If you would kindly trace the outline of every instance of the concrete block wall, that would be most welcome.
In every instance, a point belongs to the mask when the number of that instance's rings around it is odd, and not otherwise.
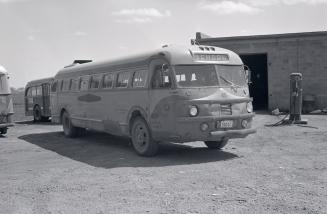
[[[310,33],[282,35],[240,37],[218,38],[196,39],[200,44],[217,46],[229,49],[239,54],[250,54],[267,53],[268,83],[268,106],[270,110],[277,108],[284,110],[289,110],[289,74],[297,72],[302,73],[303,77],[303,95],[314,95],[316,99],[316,108],[321,109],[327,107],[327,33],[317,35],[314,33]]]

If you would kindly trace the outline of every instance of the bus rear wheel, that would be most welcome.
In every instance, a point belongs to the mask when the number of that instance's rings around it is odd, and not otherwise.
[[[228,139],[223,139],[219,141],[206,141],[204,142],[206,146],[210,149],[216,149],[220,150],[221,149],[228,143]]]
[[[48,122],[49,121],[49,117],[47,116],[42,116],[41,120],[44,122]]]
[[[143,118],[139,117],[137,117],[133,120],[132,125],[131,132],[132,144],[135,150],[139,155],[144,156],[154,156],[158,151],[159,145],[158,147],[158,142],[154,141],[154,140],[151,135],[151,132],[146,122]]]
[[[0,130],[0,134],[3,135],[7,133],[7,128],[1,128]]]
[[[77,137],[79,133],[79,128],[75,127],[72,123],[68,113],[65,111],[62,116],[62,120],[64,135],[71,138]]]
[[[35,122],[40,122],[42,120],[42,116],[40,107],[37,105],[36,105],[33,110],[34,123]]]

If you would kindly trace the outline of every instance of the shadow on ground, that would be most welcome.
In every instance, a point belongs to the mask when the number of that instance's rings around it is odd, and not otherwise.
[[[36,121],[30,120],[26,120],[24,121],[18,121],[14,122],[17,124],[28,125],[53,125],[51,126],[58,125],[62,125],[57,123],[52,123],[50,120],[46,121],[34,122]]]
[[[82,138],[71,139],[67,138],[60,132],[47,132],[49,133],[33,134],[24,135],[18,138],[28,142],[72,159],[78,161],[97,167],[109,168],[122,167],[154,167],[174,165],[196,164],[210,162],[223,161],[239,157],[232,153],[216,150],[209,150],[205,147],[193,147],[188,145],[167,143],[160,144],[160,150],[157,156],[151,158],[141,157],[136,154],[133,150],[128,139],[113,136],[101,133],[90,133]]]

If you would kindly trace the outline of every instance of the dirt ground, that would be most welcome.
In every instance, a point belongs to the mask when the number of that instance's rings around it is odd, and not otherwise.
[[[13,213],[99,213],[250,213],[327,213],[327,115],[305,115],[311,127],[290,126],[276,127],[265,127],[264,124],[276,122],[278,118],[264,114],[258,114],[253,122],[259,132],[244,139],[234,139],[221,151],[207,150],[201,142],[194,142],[182,145],[172,144],[162,144],[160,152],[157,157],[147,158],[137,156],[129,145],[129,140],[93,132],[83,138],[68,139],[63,136],[61,126],[44,123],[34,124],[30,122],[21,123],[10,129],[5,137],[0,138],[0,213],[8,214]]]

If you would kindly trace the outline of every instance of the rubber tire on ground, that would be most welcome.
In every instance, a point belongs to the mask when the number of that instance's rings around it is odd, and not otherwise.
[[[45,116],[42,116],[41,121],[46,122],[50,121],[49,120],[49,117]]]
[[[79,128],[75,127],[72,123],[68,113],[65,111],[62,115],[62,119],[63,129],[64,135],[71,138],[77,137],[79,133]]]
[[[40,122],[42,119],[42,115],[40,107],[37,105],[36,105],[33,110],[34,123],[35,122]]]
[[[158,142],[157,142],[152,138],[151,131],[148,126],[145,120],[141,117],[137,117],[132,121],[131,132],[131,136],[132,144],[138,155],[150,157],[148,156],[154,156],[158,151],[159,145],[158,147]]]
[[[78,128],[78,134],[76,135],[81,136],[85,136],[87,134],[87,130],[84,128],[79,128],[78,126],[77,130]]]
[[[204,142],[206,146],[210,149],[216,149],[220,150],[221,149],[228,143],[228,139],[223,139],[219,141],[206,141]]]
[[[1,136],[2,135],[7,133],[7,128],[1,128],[0,131]]]

